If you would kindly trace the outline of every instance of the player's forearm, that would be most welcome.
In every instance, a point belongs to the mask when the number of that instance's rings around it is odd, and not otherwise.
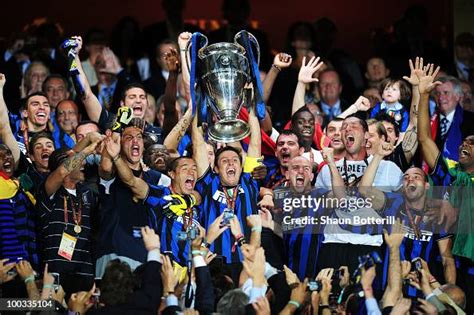
[[[306,85],[302,82],[298,82],[296,87],[292,105],[292,115],[301,108],[305,105],[305,98],[304,100]]]

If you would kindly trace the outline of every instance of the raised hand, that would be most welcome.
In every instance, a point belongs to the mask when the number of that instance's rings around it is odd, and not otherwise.
[[[177,284],[178,284],[178,278],[175,274],[173,267],[173,265],[170,259],[167,255],[163,255],[163,263],[161,271],[161,276],[163,284],[163,292],[169,293],[170,292],[174,292]]]
[[[165,54],[165,62],[169,72],[175,72],[179,71],[180,66],[180,62],[178,53],[176,49],[172,48]]]
[[[259,315],[270,315],[270,306],[269,302],[266,297],[259,297],[253,304],[252,302],[252,306],[254,309],[256,314]]]
[[[435,70],[433,64],[428,64],[425,68],[424,66],[422,73],[418,74],[417,72],[417,75],[419,79],[419,83],[418,87],[420,94],[428,94],[438,85],[442,84],[442,83],[438,81],[434,81],[434,80],[438,73],[440,69],[439,65]]]
[[[263,208],[260,211],[259,209],[259,214],[261,217],[262,227],[272,229],[270,230],[274,230],[274,221],[273,221],[271,212],[267,209]]]
[[[105,64],[104,68],[100,69],[100,72],[106,73],[110,73],[116,75],[123,69],[120,64],[120,62],[118,58],[113,52],[110,48],[106,47],[102,52],[102,54]]]
[[[383,157],[386,157],[393,153],[394,149],[394,147],[391,143],[384,141],[380,141],[379,145],[377,149],[376,154]]]
[[[223,227],[222,222],[224,215],[224,213],[223,213],[215,219],[209,227],[207,231],[207,240],[210,244],[214,242],[223,232],[229,228],[229,226],[225,225]]]
[[[329,164],[334,163],[334,149],[330,147],[326,147],[322,149],[322,155],[325,162]]]
[[[113,160],[114,159],[120,154],[121,145],[120,140],[120,134],[116,133],[111,134],[113,135],[107,137],[104,141],[105,141],[105,147],[107,152],[110,156]]]
[[[249,215],[251,216],[247,216],[246,221],[247,221],[247,225],[251,228],[256,227],[262,227],[262,221],[260,216],[258,215]]]
[[[401,219],[397,219],[395,223],[392,227],[392,230],[390,234],[385,230],[384,231],[384,236],[385,242],[389,248],[399,248],[404,238],[404,234],[403,225],[400,220]]]
[[[416,57],[415,61],[415,65],[411,59],[409,61],[410,73],[410,77],[406,76],[403,76],[403,80],[404,79],[409,82],[412,86],[418,86],[420,81],[418,76],[422,76],[423,72],[423,58]]]
[[[370,100],[367,98],[363,96],[359,96],[355,103],[354,104],[356,107],[357,111],[364,111],[364,112],[370,109],[371,105]]]
[[[309,83],[316,82],[320,81],[317,78],[313,78],[313,75],[322,67],[324,63],[323,62],[319,62],[320,58],[318,57],[313,57],[309,60],[307,64],[306,63],[306,57],[303,57],[302,65],[300,69],[298,77],[298,81],[306,84]]]
[[[141,228],[141,232],[144,244],[147,251],[150,251],[156,249],[160,250],[160,240],[159,236],[155,233],[155,231],[147,226]]]
[[[75,40],[77,45],[74,49],[75,51],[76,57],[82,48],[83,42],[83,41],[81,36],[72,36],[71,39]]]
[[[178,40],[178,44],[180,48],[181,49],[185,49],[188,42],[191,38],[192,37],[192,33],[188,32],[183,32],[179,35]]]
[[[300,283],[300,282],[296,274],[289,268],[285,265],[283,265],[287,284],[290,286]]]
[[[282,69],[287,68],[291,65],[292,61],[292,56],[288,54],[284,53],[279,53],[274,57],[273,64],[274,65],[279,68]]]
[[[198,226],[199,235],[191,242],[192,249],[195,250],[202,250],[201,245],[205,237],[206,233],[205,229],[201,226]]]

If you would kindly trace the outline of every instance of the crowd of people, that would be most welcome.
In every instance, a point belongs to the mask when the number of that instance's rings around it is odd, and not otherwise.
[[[263,33],[248,26],[249,6],[226,1],[223,10],[229,25],[208,35],[214,42],[233,41],[233,34],[245,28],[262,43],[260,71],[238,116],[250,127],[250,135],[241,141],[223,143],[209,137],[208,130],[221,118],[209,108],[210,118],[204,121],[196,110],[203,98],[193,97],[197,86],[185,62],[190,59],[188,47],[196,27],[183,23],[178,1],[163,1],[168,21],[149,26],[143,30],[145,57],[134,56],[130,49],[137,42],[114,39],[109,47],[101,30],[92,30],[86,37],[70,36],[60,50],[54,24],[39,26],[35,32],[14,36],[0,60],[0,293],[7,303],[1,305],[0,313],[31,312],[63,314],[383,314],[473,314],[474,308],[474,137],[472,94],[474,55],[474,35],[466,33],[456,37],[454,67],[446,69],[421,55],[405,59],[408,71],[397,76],[401,69],[390,68],[396,61],[377,56],[367,59],[365,79],[356,77],[347,56],[335,57],[322,33],[334,31],[328,19],[321,19],[313,26],[297,22],[292,29],[291,49],[273,55]],[[265,105],[263,115],[257,111],[258,96]],[[123,30],[134,28],[132,22],[124,20]],[[314,53],[313,45],[327,43]],[[313,32],[322,36],[312,44]]]

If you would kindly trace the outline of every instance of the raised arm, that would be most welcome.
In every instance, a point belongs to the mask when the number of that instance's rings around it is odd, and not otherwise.
[[[260,158],[261,156],[261,145],[262,139],[260,129],[260,125],[257,117],[256,116],[256,111],[255,107],[252,107],[249,112],[249,117],[248,121],[250,128],[250,140],[247,152],[247,157]]]
[[[418,87],[419,83],[418,75],[422,75],[423,71],[420,66],[420,59],[418,56],[415,60],[415,64],[414,66],[412,60],[409,60],[409,65],[411,70],[410,77],[404,76],[403,78],[407,81],[412,85],[412,96],[410,112],[410,117],[409,124],[405,132],[402,143],[401,143],[405,157],[408,163],[411,162],[417,150],[418,146],[417,130],[418,118],[417,119],[418,112],[418,108],[420,100],[420,95]]]
[[[359,96],[359,97],[354,104],[353,104],[338,116],[338,118],[343,118],[343,119],[360,111],[366,111],[370,109],[370,100],[363,96]]]
[[[454,284],[456,283],[456,269],[455,262],[454,258],[452,254],[453,238],[445,238],[438,241],[439,250],[442,260],[444,275],[445,280],[447,283]]]
[[[13,134],[10,126],[8,114],[8,110],[4,98],[3,93],[3,89],[6,82],[6,78],[5,75],[0,73],[0,138],[3,143],[8,146],[8,147],[12,153],[14,160],[15,166],[15,170],[18,166],[20,155],[20,150]]]
[[[112,161],[115,165],[118,174],[123,183],[131,189],[133,194],[135,198],[142,200],[146,198],[148,194],[149,188],[148,184],[145,181],[138,177],[135,177],[132,171],[127,164],[121,157],[120,151],[121,147],[120,140],[120,136],[118,133],[114,133],[105,139],[105,146],[107,153],[112,157]]]
[[[204,175],[209,167],[209,162],[207,152],[207,146],[203,136],[202,131],[197,125],[197,121],[198,119],[196,114],[192,122],[192,127],[191,131],[192,135],[193,151],[193,156],[195,161],[197,165],[198,178]]]
[[[86,111],[88,115],[91,120],[97,123],[99,120],[102,109],[102,106],[97,98],[92,92],[91,88],[84,71],[79,57],[79,53],[82,47],[82,38],[79,36],[74,36],[73,39],[75,39],[78,44],[76,51],[76,55],[75,62],[77,66],[79,73],[79,79],[81,83],[84,88],[84,94],[82,98]]]
[[[292,115],[302,107],[305,105],[305,100],[304,100],[306,85],[313,82],[318,82],[318,78],[313,78],[314,73],[315,73],[321,68],[324,63],[323,62],[319,62],[320,58],[312,57],[306,65],[306,57],[303,57],[302,64],[299,73],[298,77],[298,81],[293,100],[292,109]]]
[[[399,298],[401,294],[402,289],[402,285],[400,254],[400,246],[402,242],[404,237],[403,226],[398,218],[394,225],[392,226],[392,230],[390,234],[384,229],[384,236],[385,242],[389,250],[389,262],[387,287],[384,293],[383,303],[383,307],[394,306],[396,302]]]
[[[66,160],[54,171],[50,174],[46,180],[45,185],[46,192],[48,196],[52,195],[60,188],[63,183],[64,178],[70,174],[73,171],[81,167],[86,157],[94,152],[97,146],[102,139],[102,137],[91,143],[81,151],[74,154]],[[82,141],[89,141],[85,137]]]
[[[335,197],[339,199],[346,198],[345,184],[336,166],[334,158],[334,149],[332,148],[326,147],[322,149],[322,153],[324,160],[327,164],[329,168],[331,176],[331,180],[332,190]]]
[[[437,85],[441,84],[439,81],[433,82],[440,68],[438,67],[433,71],[434,66],[429,64],[423,69],[423,59],[420,57],[420,66],[424,71],[418,75],[420,82],[418,87],[420,94],[419,114],[418,121],[418,140],[421,146],[423,157],[430,169],[434,169],[436,165],[436,162],[440,152],[436,144],[431,137],[431,133],[429,109],[429,97],[430,93]]]
[[[170,51],[166,53],[166,64],[169,72],[169,76],[166,83],[165,91],[163,100],[164,106],[164,119],[162,128],[164,136],[168,135],[173,127],[177,124],[178,120],[178,114],[176,110],[176,101],[177,87],[179,64],[179,57],[177,51],[174,49],[170,49]]]
[[[372,197],[372,202],[374,210],[378,211],[383,209],[385,201],[385,197],[384,193],[377,188],[373,186],[374,180],[380,163],[386,156],[390,155],[393,151],[393,146],[387,142],[381,141],[379,147],[374,155],[372,160],[365,171],[359,184],[359,192],[365,197]]]
[[[287,68],[291,65],[292,61],[291,55],[284,53],[278,53],[274,58],[273,63],[270,69],[267,73],[262,83],[263,85],[263,100],[266,105],[270,97],[273,86],[275,81],[282,69]]]
[[[184,32],[179,35],[178,39],[178,43],[180,51],[182,76],[181,75],[183,85],[185,90],[185,95],[183,95],[188,103],[191,101],[190,94],[190,74],[187,67],[188,54],[186,52],[186,47],[188,42],[191,38],[192,34],[188,32]]]
[[[177,150],[179,144],[182,138],[185,134],[192,121],[192,105],[190,101],[187,109],[185,113],[178,122],[168,134],[164,140],[164,144],[168,150]]]

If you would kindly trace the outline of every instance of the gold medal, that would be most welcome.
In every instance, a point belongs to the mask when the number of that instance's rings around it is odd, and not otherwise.
[[[80,234],[82,230],[82,229],[79,225],[75,225],[74,228],[74,232],[78,234]]]

